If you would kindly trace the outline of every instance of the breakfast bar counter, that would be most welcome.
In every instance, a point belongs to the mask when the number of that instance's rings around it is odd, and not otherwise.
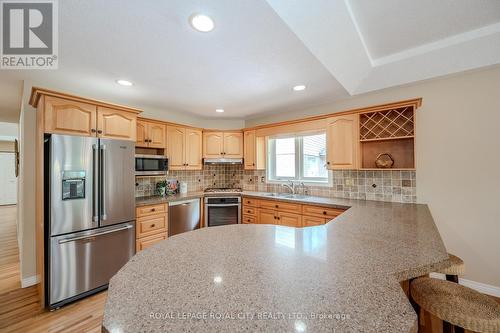
[[[427,274],[446,265],[447,253],[427,205],[307,197],[298,201],[349,208],[344,213],[325,225],[301,228],[268,225],[246,224],[205,228],[171,237],[137,254],[111,279],[103,322],[104,332],[221,332],[333,332],[417,332],[417,317],[400,285],[400,281]],[[270,199],[268,194],[256,192],[243,192],[243,195]]]

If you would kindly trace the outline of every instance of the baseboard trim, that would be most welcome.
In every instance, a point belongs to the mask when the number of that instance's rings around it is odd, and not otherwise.
[[[482,293],[492,296],[500,298],[500,287],[495,286],[482,283],[466,279],[459,278],[459,282],[460,284],[475,290]],[[430,273],[430,277],[441,279],[445,280],[445,276],[444,274],[436,273]]]
[[[36,276],[32,276],[25,278],[21,279],[21,286],[22,288],[26,288],[37,284],[39,282],[39,278],[38,275],[34,275]]]

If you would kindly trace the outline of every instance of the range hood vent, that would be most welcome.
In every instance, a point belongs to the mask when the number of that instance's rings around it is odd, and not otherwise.
[[[243,164],[243,159],[239,158],[205,158],[204,160],[204,164]]]

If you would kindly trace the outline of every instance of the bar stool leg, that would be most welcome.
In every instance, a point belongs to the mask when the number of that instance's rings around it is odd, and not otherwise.
[[[456,283],[459,283],[458,276],[459,275],[448,275],[447,273],[446,278],[446,280],[449,281]]]
[[[452,326],[451,324],[445,321],[443,321],[443,333],[453,333]]]

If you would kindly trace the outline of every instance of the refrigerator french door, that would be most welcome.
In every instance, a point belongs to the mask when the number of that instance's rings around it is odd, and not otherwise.
[[[45,139],[45,203],[47,268],[46,272],[47,302],[51,308],[59,307],[67,303],[107,287],[109,280],[135,253],[135,209],[134,142],[52,134]]]

